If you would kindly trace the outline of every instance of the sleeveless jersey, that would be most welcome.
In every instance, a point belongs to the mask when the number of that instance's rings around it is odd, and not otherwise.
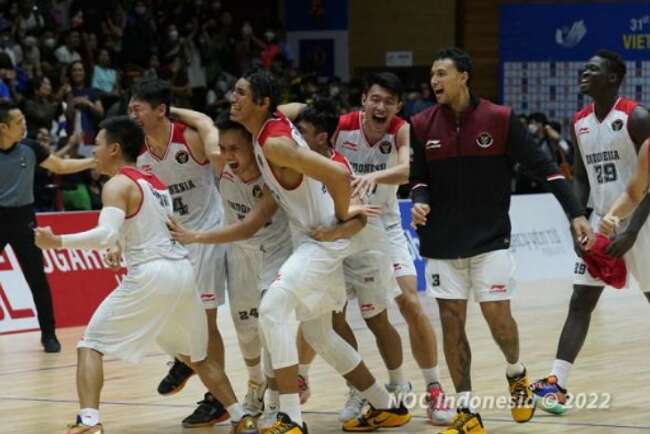
[[[280,207],[284,209],[288,217],[290,225],[296,236],[305,235],[311,229],[321,225],[330,226],[336,222],[333,200],[327,191],[324,184],[312,178],[303,175],[299,184],[291,189],[286,188],[279,183],[263,152],[263,146],[269,137],[285,136],[291,139],[300,147],[309,149],[307,144],[288,119],[280,113],[276,113],[274,117],[267,120],[254,141],[254,149],[259,168],[266,184],[272,192]]]
[[[340,116],[334,148],[348,159],[355,173],[361,175],[393,167],[398,163],[398,153],[396,136],[399,130],[405,123],[403,119],[396,116],[392,120],[387,132],[376,144],[369,143],[362,128],[362,112],[353,112]],[[397,199],[398,186],[382,184],[377,186],[369,200],[370,204],[384,207],[383,221],[400,220],[399,205]]]
[[[213,169],[209,162],[200,162],[196,160],[184,136],[186,125],[172,121],[170,138],[164,156],[160,159],[152,153],[145,139],[145,149],[137,160],[138,167],[154,174],[167,185],[172,198],[174,215],[180,224],[185,226],[192,230],[201,230],[212,229],[220,224],[222,213],[222,205],[216,185]]]
[[[167,188],[155,175],[144,173],[134,168],[121,168],[119,173],[128,177],[135,182],[142,194],[142,198],[139,208],[134,214],[127,216],[120,232],[120,241],[128,268],[147,262],[163,258],[172,259],[182,259],[187,257],[187,252],[185,248],[173,240],[166,225],[167,217],[172,211],[172,199]]]
[[[573,126],[584,165],[587,171],[590,187],[590,201],[596,213],[604,216],[613,203],[624,190],[635,169],[638,158],[635,145],[628,131],[628,119],[634,109],[639,103],[626,98],[619,98],[602,122],[599,122],[594,112],[593,104],[586,106],[574,116]]]
[[[224,224],[229,225],[244,219],[249,212],[256,206],[262,194],[264,183],[262,175],[254,180],[247,182],[242,181],[226,164],[220,178],[220,190],[223,201],[224,211]],[[251,238],[233,243],[242,247],[258,249],[265,246],[280,243],[291,243],[287,217],[285,212],[281,207],[267,224],[262,228]]]

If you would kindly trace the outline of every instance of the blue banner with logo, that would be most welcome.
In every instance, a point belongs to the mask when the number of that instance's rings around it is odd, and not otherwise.
[[[601,48],[616,51],[627,60],[647,60],[650,53],[650,4],[646,1],[618,1],[606,4],[506,4],[501,6],[500,23],[500,61],[562,61],[581,60],[585,61]]]
[[[417,234],[411,226],[411,201],[407,199],[399,201],[402,226],[403,229],[408,242],[409,250],[414,259],[414,263],[417,274],[417,287],[418,291],[423,291],[426,289],[425,278],[425,263],[419,253],[419,239]]]

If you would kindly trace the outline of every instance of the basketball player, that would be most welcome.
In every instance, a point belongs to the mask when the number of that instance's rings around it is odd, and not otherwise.
[[[439,380],[436,339],[432,326],[423,309],[417,293],[417,276],[402,226],[397,195],[398,185],[408,183],[410,151],[409,125],[397,115],[402,106],[402,84],[396,75],[385,72],[371,75],[367,78],[362,98],[363,111],[341,115],[334,141],[335,150],[343,154],[350,162],[355,173],[359,175],[353,182],[353,193],[361,197],[368,196],[370,204],[382,206],[384,210],[382,218],[388,241],[387,249],[393,258],[394,274],[402,294],[395,299],[408,326],[412,352],[421,370],[429,397],[428,415],[432,424],[441,425],[449,424],[452,414],[444,404],[444,396]],[[352,395],[348,403],[352,412],[358,400]]]
[[[619,96],[619,89],[626,72],[625,64],[618,54],[608,51],[599,51],[587,63],[581,77],[580,92],[593,98],[593,102],[574,115],[572,134],[576,153],[574,168],[574,189],[583,207],[590,201],[594,209],[590,219],[595,230],[601,219],[614,204],[615,199],[624,193],[627,182],[636,185],[640,182],[633,175],[639,149],[650,134],[650,116],[647,110],[632,100]],[[578,258],[575,268],[573,291],[566,320],[559,339],[555,360],[552,366],[550,375],[533,385],[537,396],[551,395],[557,399],[539,401],[548,403],[541,408],[560,415],[566,411],[566,391],[570,370],[586,339],[592,313],[604,289],[604,283],[590,275],[582,259]],[[640,204],[628,220],[619,227],[607,251],[611,256],[624,258],[628,271],[635,277],[646,298],[650,301],[650,269],[647,264],[647,257],[650,252],[650,226],[646,222],[650,209],[650,198],[635,194],[635,198]],[[639,192],[638,188],[633,186],[628,191]],[[646,158],[642,150],[641,155]]]
[[[155,341],[168,353],[182,359],[192,367],[215,396],[227,406],[233,425],[231,433],[258,433],[253,417],[244,414],[221,367],[207,355],[207,334],[206,317],[194,285],[194,273],[185,249],[174,242],[166,226],[167,215],[172,211],[172,198],[165,185],[154,175],[145,173],[135,168],[144,138],[144,133],[137,123],[125,116],[105,120],[96,138],[95,152],[98,172],[112,177],[104,186],[102,194],[103,207],[96,228],[84,232],[64,235],[54,235],[49,228],[36,228],[35,233],[37,245],[42,248],[67,248],[100,249],[114,246],[120,243],[126,259],[128,272],[123,281],[101,304],[94,314],[78,346],[78,360],[77,383],[81,409],[76,424],[69,426],[68,434],[95,434],[103,431],[99,413],[100,392],[103,384],[103,354],[109,354],[130,362],[139,362]]]
[[[277,205],[269,194],[264,195],[264,183],[254,158],[251,134],[241,125],[230,120],[227,114],[217,122],[217,129],[210,118],[200,113],[184,109],[172,108],[172,114],[184,123],[196,129],[204,143],[215,141],[220,151],[215,161],[216,170],[220,180],[219,187],[224,206],[224,226],[204,232],[189,230],[172,221],[172,234],[175,239],[185,244],[200,243],[209,244],[226,242],[227,275],[230,310],[242,355],[249,373],[248,390],[244,404],[245,412],[258,417],[263,409],[266,382],[261,366],[261,343],[258,324],[260,298],[277,274],[281,266],[291,254],[292,246],[286,214]]]
[[[341,309],[345,301],[343,286],[342,260],[351,252],[348,238],[330,242],[318,242],[309,236],[311,231],[320,226],[328,226],[354,217],[349,210],[350,195],[349,176],[346,168],[311,151],[286,117],[276,110],[281,91],[269,72],[260,71],[243,77],[236,82],[231,99],[231,119],[244,125],[254,138],[254,152],[263,178],[278,204],[288,215],[295,250],[284,264],[260,304],[260,322],[264,343],[270,354],[279,391],[280,413],[270,432],[277,434],[301,434],[307,431],[303,423],[298,392],[296,334],[291,319],[294,314],[300,322],[306,340],[321,356],[361,392],[371,404],[369,411],[362,417],[345,423],[343,429],[347,431],[373,431],[381,427],[395,427],[405,425],[411,418],[406,407],[390,408],[390,396],[374,379],[356,351],[332,330],[331,312]]]
[[[155,174],[168,186],[173,199],[174,216],[182,224],[193,230],[212,228],[220,224],[222,215],[221,201],[215,182],[213,169],[210,164],[210,155],[216,151],[208,149],[194,129],[188,128],[183,124],[168,119],[172,95],[170,83],[156,79],[146,79],[134,83],[128,109],[129,115],[142,126],[146,134],[144,151],[138,158],[138,167]],[[188,246],[189,256],[195,268],[197,285],[208,316],[209,351],[213,353],[220,366],[224,367],[224,351],[223,342],[217,326],[217,307],[225,302],[225,247],[218,245],[196,245]],[[193,414],[183,420],[183,427],[193,427],[211,425],[228,418],[222,405],[207,393]],[[179,361],[175,361],[171,369],[158,388],[159,393],[164,395],[179,392],[193,372]]]
[[[430,84],[439,103],[411,117],[412,138],[414,157],[411,171],[413,208],[412,213],[413,222],[418,228],[421,255],[427,259],[426,268],[427,290],[436,298],[440,312],[446,360],[458,395],[458,412],[443,434],[473,433],[482,434],[486,432],[479,414],[471,400],[471,350],[465,331],[468,299],[473,295],[506,362],[506,377],[511,398],[511,417],[517,422],[524,423],[532,418],[535,410],[525,367],[520,359],[518,326],[511,312],[510,302],[514,289],[514,261],[509,251],[510,235],[509,211],[513,162],[518,162],[548,186],[569,217],[575,236],[589,248],[593,242],[593,232],[584,214],[584,209],[575,199],[567,182],[552,159],[537,146],[509,107],[500,106],[478,97],[472,92],[470,84],[473,68],[470,57],[462,50],[451,48],[438,52],[432,63]]]
[[[348,299],[358,298],[358,302],[362,316],[375,337],[379,349],[389,374],[389,390],[397,395],[410,392],[410,385],[406,379],[402,369],[403,356],[400,336],[389,320],[386,307],[390,298],[394,297],[397,286],[392,273],[392,262],[381,247],[385,245],[386,234],[380,216],[370,216],[366,226],[354,239],[361,247],[360,251],[346,258],[343,263]],[[317,99],[301,111],[296,123],[303,137],[312,150],[330,159],[340,158],[338,153],[332,149],[331,140],[336,131],[339,119],[338,112],[333,102],[325,99]],[[358,417],[365,403],[363,396],[355,389],[350,387],[349,405],[344,406],[339,415],[339,419],[343,422]],[[333,314],[334,328],[353,348],[358,349],[357,341],[346,319],[346,307],[342,312]],[[330,228],[320,228],[316,237],[321,240],[332,240],[339,236],[340,227],[335,226]],[[304,369],[311,361],[309,356],[299,354],[300,361],[299,372],[299,382],[302,376],[302,384],[308,385],[308,377]]]

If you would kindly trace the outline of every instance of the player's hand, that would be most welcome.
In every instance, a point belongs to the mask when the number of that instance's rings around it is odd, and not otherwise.
[[[309,236],[318,241],[323,242],[329,242],[334,241],[338,239],[337,232],[337,226],[320,226],[310,230]]]
[[[61,240],[60,236],[53,234],[53,233],[50,227],[38,227],[34,229],[35,237],[35,243],[39,248],[44,249],[53,249],[61,247]]]
[[[411,209],[411,216],[412,220],[411,225],[414,229],[418,226],[422,226],[426,224],[428,214],[430,213],[430,207],[428,204],[420,203],[415,203]]]
[[[351,183],[352,191],[351,197],[357,196],[362,200],[370,196],[374,191],[377,185],[374,179],[374,174],[372,173],[354,177]]]
[[[613,257],[621,257],[630,250],[633,246],[637,238],[637,233],[633,231],[624,231],[616,236],[607,248],[606,250],[606,254]]]
[[[109,266],[112,270],[117,271],[121,268],[121,260],[122,254],[120,246],[110,247],[104,254],[103,257],[104,260]]]
[[[608,237],[610,237],[614,234],[616,229],[620,223],[620,219],[614,215],[608,214],[602,218],[599,224],[599,232]]]
[[[193,231],[189,230],[178,224],[170,215],[167,221],[167,225],[171,235],[173,239],[183,244],[191,244],[196,242],[197,234]]]
[[[587,251],[591,249],[595,240],[595,236],[592,229],[590,224],[585,216],[580,216],[575,218],[571,221],[571,225],[575,243],[577,244],[582,251]]]

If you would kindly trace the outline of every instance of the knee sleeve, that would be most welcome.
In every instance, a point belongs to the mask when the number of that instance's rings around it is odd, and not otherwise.
[[[260,327],[271,356],[273,369],[281,369],[298,364],[298,356],[296,343],[297,323],[295,320],[295,309],[297,302],[295,296],[283,288],[277,287],[272,287],[264,296],[260,305],[259,311],[260,317]]]
[[[257,327],[254,328],[250,327],[243,330],[237,330],[237,334],[239,345],[243,358],[250,360],[259,358],[261,354],[261,344]]]
[[[358,366],[361,361],[361,357],[357,351],[352,347],[335,332],[332,327],[331,317],[329,314],[320,318],[303,322],[302,327],[303,333],[306,340],[321,357],[341,375],[346,375]]]

